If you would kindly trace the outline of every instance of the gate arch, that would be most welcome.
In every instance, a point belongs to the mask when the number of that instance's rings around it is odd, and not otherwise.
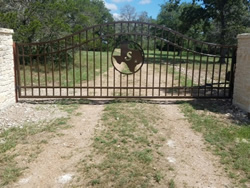
[[[78,32],[62,38],[46,42],[34,43],[19,43],[15,44],[15,60],[16,82],[17,93],[19,98],[231,98],[233,89],[234,71],[236,46],[223,45],[204,42],[192,39],[178,32],[174,31],[169,28],[152,23],[119,21],[90,27]]]

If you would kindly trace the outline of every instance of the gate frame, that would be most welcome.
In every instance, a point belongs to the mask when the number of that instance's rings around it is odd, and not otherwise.
[[[77,32],[62,38],[46,42],[32,43],[14,43],[13,47],[14,51],[15,71],[16,98],[17,102],[19,98],[233,98],[234,82],[234,76],[236,60],[236,54],[237,46],[233,45],[223,45],[204,42],[193,39],[182,34],[169,28],[155,24],[151,23],[140,22],[130,21],[117,21],[119,22],[114,22],[102,24],[97,25],[86,28],[79,32]],[[215,46],[220,48],[220,50],[226,48],[232,48],[233,52],[232,57],[226,57],[228,58],[232,58],[230,79],[229,86],[230,87],[220,87],[225,89],[229,88],[229,93],[227,97],[225,96],[222,97],[218,96],[157,96],[88,96],[68,96],[70,95],[64,96],[47,96],[49,95],[43,96],[23,96],[21,93],[21,89],[32,88],[32,92],[34,88],[39,88],[39,92],[43,88],[47,90],[51,87],[43,87],[39,86],[37,87],[33,87],[21,86],[20,69],[20,57],[22,56],[24,60],[24,45],[25,46],[32,46],[32,45],[36,46],[48,44],[50,45],[57,42],[71,38],[80,34],[86,32],[93,30],[93,31],[97,28],[113,26],[117,25],[120,24],[120,25],[127,24],[128,27],[133,24],[138,25],[152,27],[168,32],[183,39],[197,43],[202,45]],[[140,34],[131,32],[126,33],[126,35],[134,36],[138,35],[142,37],[149,37],[147,38],[153,37],[154,39],[158,39],[165,42],[169,45],[179,48],[188,52],[195,53],[199,53],[184,47],[181,47],[178,43],[174,43],[168,40],[169,39],[164,39],[155,35],[154,36],[149,34],[149,28],[148,30],[148,35],[144,34]],[[135,87],[121,87],[118,88],[114,87],[102,87],[102,89],[135,89]],[[69,89],[81,89],[85,88],[88,89],[93,87],[63,87]],[[104,37],[117,36],[124,35],[121,33],[116,33],[112,34],[108,34]],[[95,41],[103,37],[102,35],[89,41],[88,38],[86,43],[91,41]],[[23,51],[23,56],[20,54],[18,48],[21,47]],[[205,53],[199,52],[200,55],[203,56],[210,57]],[[72,49],[83,44],[78,44],[68,49]],[[67,51],[67,48],[60,51],[54,52],[55,54],[63,51]],[[25,56],[32,57],[32,53]],[[148,87],[144,88],[140,87],[139,89],[148,89]],[[60,87],[52,87],[53,91],[54,89]],[[183,88],[187,89],[187,84]],[[193,91],[193,86],[189,88]],[[153,89],[157,89],[157,87],[153,87]],[[41,56],[41,53],[36,55]],[[154,54],[155,56],[155,49]],[[200,88],[197,89],[200,90]]]

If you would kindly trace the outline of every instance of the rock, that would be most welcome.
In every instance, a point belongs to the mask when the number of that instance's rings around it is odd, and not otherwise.
[[[72,180],[73,176],[73,174],[66,174],[61,176],[60,176],[57,181],[59,182],[57,183],[65,184]]]

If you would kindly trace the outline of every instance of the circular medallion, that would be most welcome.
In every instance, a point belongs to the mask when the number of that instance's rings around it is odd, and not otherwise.
[[[112,56],[112,63],[116,70],[123,74],[133,74],[140,70],[144,62],[144,53],[140,45],[132,41],[124,41],[120,43],[113,49]]]

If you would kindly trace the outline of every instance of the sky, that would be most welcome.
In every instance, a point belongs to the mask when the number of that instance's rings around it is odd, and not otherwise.
[[[160,5],[163,4],[169,0],[104,0],[106,8],[107,7],[110,11],[112,15],[113,13],[114,18],[120,17],[119,16],[121,6],[122,7],[127,4],[128,4],[136,8],[137,13],[140,13],[144,11],[148,12],[148,16],[153,18],[156,19],[160,11]]]

